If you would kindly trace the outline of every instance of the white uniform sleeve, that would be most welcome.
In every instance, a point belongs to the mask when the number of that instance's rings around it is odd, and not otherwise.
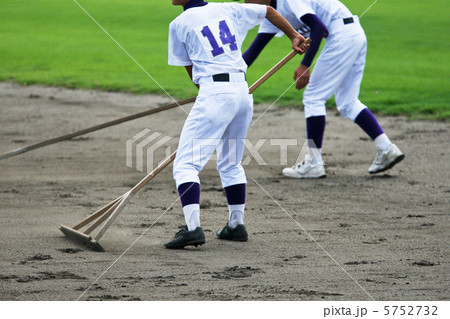
[[[177,27],[176,23],[172,22],[169,26],[168,54],[168,64],[175,66],[186,66],[193,65],[186,50],[185,43],[180,39],[177,31]]]
[[[300,20],[301,17],[307,14],[316,14],[310,5],[307,1],[287,1],[287,3],[288,7],[293,14]]]
[[[302,22],[300,18],[306,14],[315,14],[315,13],[310,4],[309,1],[289,0],[285,0],[281,3],[279,3],[280,7],[276,10],[282,15],[296,28],[298,32],[304,36],[309,36],[309,28]],[[276,35],[277,37],[281,37],[284,33],[276,27],[269,21],[265,19],[259,28],[258,33],[271,33]],[[302,29],[301,26],[305,26]]]
[[[232,3],[233,9],[235,16],[237,25],[239,29],[238,32],[244,34],[245,34],[251,29],[258,25],[264,20],[267,13],[267,6],[263,5],[253,4],[242,4]]]
[[[269,20],[265,19],[261,24],[259,28],[258,33],[263,33],[276,34],[277,37],[279,37],[283,35],[284,33],[272,24]]]

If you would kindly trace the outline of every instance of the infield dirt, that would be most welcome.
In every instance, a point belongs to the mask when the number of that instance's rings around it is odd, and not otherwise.
[[[271,107],[249,130],[248,139],[254,145],[264,138],[258,153],[267,165],[259,165],[255,157],[248,152],[252,162],[245,166],[248,182],[245,220],[250,241],[243,243],[216,240],[215,232],[225,225],[228,215],[226,201],[214,163],[210,162],[201,174],[201,218],[207,241],[202,247],[173,251],[165,249],[164,245],[185,222],[169,166],[136,195],[100,241],[106,252],[93,252],[68,240],[58,229],[60,224],[73,225],[132,188],[145,174],[125,165],[127,140],[146,128],[172,138],[167,144],[174,150],[190,105],[136,120],[0,161],[0,300],[373,300],[448,300],[450,296],[448,251],[450,194],[449,123],[408,120],[400,117],[378,117],[385,131],[406,155],[405,160],[384,174],[370,175],[366,172],[376,153],[374,145],[356,125],[329,110],[324,144],[327,178],[317,180],[292,180],[281,176],[282,167],[294,164],[306,137],[304,116],[298,107],[282,108]],[[168,97],[148,95],[143,96],[0,83],[0,153],[172,102]],[[287,165],[280,165],[280,148],[274,139],[294,139],[299,144],[287,148]],[[256,105],[254,119],[261,115],[270,105]],[[166,155],[162,147],[156,154],[160,161]]]

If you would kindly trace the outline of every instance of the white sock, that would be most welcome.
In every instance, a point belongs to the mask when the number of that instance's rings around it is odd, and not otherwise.
[[[392,144],[388,137],[388,136],[384,133],[375,138],[374,142],[376,146],[377,150],[385,151],[389,149]]]
[[[307,158],[308,158],[311,160],[312,164],[316,164],[322,162],[322,157],[321,152],[322,154],[322,149],[316,148],[308,148]]]
[[[200,205],[198,204],[191,204],[183,207],[183,211],[185,218],[186,224],[188,228],[188,232],[194,230],[198,227],[200,226]]]
[[[245,204],[240,204],[238,205],[228,205],[229,207],[229,220],[228,225],[232,228],[234,228],[240,224],[244,224],[244,214]]]

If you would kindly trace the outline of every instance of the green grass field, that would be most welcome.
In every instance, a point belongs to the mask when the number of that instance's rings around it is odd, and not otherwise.
[[[179,99],[194,96],[197,90],[190,82],[184,68],[167,66],[167,43],[168,25],[181,11],[181,7],[173,7],[170,0],[134,0],[129,2],[113,0],[82,0],[78,1],[98,22],[153,78],[149,77],[102,29],[91,20],[73,0],[24,0],[20,1],[2,0],[0,15],[0,81],[12,80],[21,83],[33,84],[37,83],[75,88],[93,88],[107,90],[165,94],[156,81],[170,94]],[[369,48],[365,73],[360,95],[361,100],[376,112],[391,115],[405,115],[411,118],[450,120],[449,89],[450,62],[448,55],[449,5],[447,0],[435,0],[431,2],[420,0],[380,0],[360,19],[369,40]],[[293,71],[301,59],[297,57],[265,83],[255,94],[255,102],[272,102],[292,84]],[[251,84],[290,51],[288,38],[284,37],[272,41],[248,72],[248,79]],[[372,4],[374,0],[342,0],[355,14],[360,15]],[[277,103],[281,105],[301,104],[301,93],[291,87]],[[246,49],[256,33],[256,29],[250,32],[244,45]]]

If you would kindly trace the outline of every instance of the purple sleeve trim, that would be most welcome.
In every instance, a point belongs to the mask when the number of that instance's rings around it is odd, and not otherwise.
[[[327,29],[325,26],[317,16],[313,14],[306,14],[300,18],[302,22],[309,26],[311,30],[310,36],[311,40],[311,44],[304,57],[301,64],[306,66],[310,66],[320,46],[321,41],[328,33]]]
[[[254,40],[250,46],[245,52],[243,55],[243,58],[247,65],[250,66],[258,56],[259,54],[263,49],[269,42],[273,37],[276,34],[262,33],[258,33]]]

